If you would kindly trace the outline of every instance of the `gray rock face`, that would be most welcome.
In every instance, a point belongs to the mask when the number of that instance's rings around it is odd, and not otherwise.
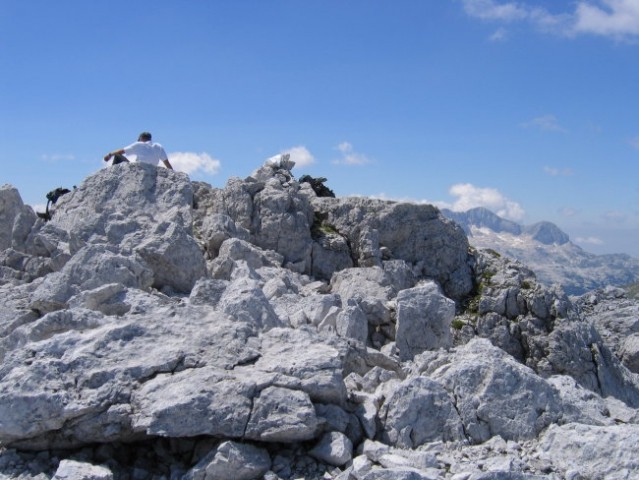
[[[396,387],[389,398],[385,402],[380,413],[385,429],[381,437],[391,445],[409,449],[434,441],[459,441],[465,438],[462,422],[451,397],[441,384],[426,377],[415,377],[404,381]]]
[[[26,239],[32,227],[36,221],[36,216],[32,209],[24,204],[17,189],[9,185],[3,185],[0,189],[0,251],[12,248],[22,250]]]
[[[319,460],[334,466],[342,466],[352,459],[352,443],[348,437],[339,432],[331,432],[324,435],[313,449],[308,453]]]
[[[361,199],[317,198],[309,184],[300,185],[292,176],[290,159],[281,159],[219,189],[191,181],[184,175],[147,165],[121,165],[98,172],[59,200],[52,221],[37,220],[10,186],[0,191],[0,478],[226,478],[284,480],[296,478],[372,479],[635,478],[639,472],[630,452],[639,418],[639,378],[635,373],[636,303],[621,291],[607,288],[572,302],[561,290],[544,288],[529,269],[494,252],[471,251],[460,228],[443,218],[434,207]],[[615,472],[603,462],[608,456],[620,467]],[[597,437],[611,447],[595,445]]]
[[[397,297],[397,325],[396,344],[399,351],[400,360],[411,360],[415,355],[427,350],[436,350],[442,348],[449,348],[452,344],[452,338],[450,333],[451,323],[455,314],[455,305],[453,301],[445,297],[435,283],[432,282],[423,286],[402,290]]]
[[[562,426],[553,426],[543,435],[540,446],[540,452],[543,458],[558,466],[561,470],[570,474],[572,478],[594,478],[630,479],[636,476],[639,465],[635,448],[638,440],[639,430],[638,425],[621,425],[605,427],[574,424],[569,424]]]
[[[90,464],[69,460],[62,460],[53,478],[56,480],[113,480],[113,473],[107,468],[100,466],[95,466]]]
[[[563,408],[557,391],[528,368],[518,363],[511,357],[485,340],[476,339],[470,342],[463,348],[455,352],[448,362],[432,372],[431,377],[439,382],[454,395],[454,402],[464,425],[464,430],[471,440],[478,443],[484,442],[497,434],[507,440],[520,440],[534,438],[546,427],[560,420]]]
[[[468,263],[468,243],[462,229],[454,223],[446,220],[435,207],[427,205],[405,204],[362,198],[332,199],[328,198],[314,198],[312,206],[326,218],[325,223],[333,226],[337,231],[351,239],[354,258],[382,258],[381,248],[385,247],[393,258],[404,260],[414,265],[416,270],[421,274],[435,279],[441,284],[446,294],[455,299],[466,295],[472,288],[471,272]],[[433,252],[432,256],[423,255],[427,251]]]
[[[254,480],[261,479],[271,466],[271,460],[267,451],[249,444],[245,444],[232,441],[225,441],[211,452],[184,476],[185,480],[210,480],[228,478],[240,480]]]

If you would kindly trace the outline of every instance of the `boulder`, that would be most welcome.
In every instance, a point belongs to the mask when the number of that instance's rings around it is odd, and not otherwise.
[[[319,460],[330,465],[341,466],[352,460],[352,453],[353,447],[350,439],[340,432],[331,432],[324,435],[308,454]]]
[[[114,477],[113,473],[106,467],[94,465],[88,463],[71,460],[62,460],[52,479],[53,480],[112,480]]]
[[[32,209],[24,204],[18,191],[14,186],[4,184],[0,189],[0,251],[13,247],[21,249],[31,228],[36,221],[36,216]]]
[[[452,398],[442,385],[430,379],[420,376],[405,380],[392,389],[391,395],[385,399],[379,414],[382,427],[381,437],[384,442],[391,445],[409,449],[416,448],[423,444],[436,441],[459,441],[465,438],[462,422],[457,412]]]
[[[567,478],[584,478],[588,479],[603,478],[628,479],[636,477],[639,467],[639,460],[636,454],[636,446],[639,439],[639,425],[594,426],[571,423],[566,425],[555,425],[551,427],[542,436],[538,450],[540,457],[550,463]]]
[[[443,385],[450,394],[463,423],[466,435],[475,443],[481,443],[496,435],[508,440],[534,439],[544,428],[562,419],[563,406],[556,390],[548,383],[536,375],[534,371],[516,362],[511,356],[484,339],[474,339],[464,346],[457,349],[444,365],[439,366],[429,376]]]
[[[228,479],[232,478],[236,480],[255,480],[262,479],[265,473],[271,468],[271,458],[266,450],[249,444],[232,441],[225,441],[212,451],[184,476],[184,480],[205,480]]]
[[[318,420],[312,403],[308,395],[304,392],[278,387],[267,387],[255,398],[251,416],[246,427],[245,438],[265,442],[293,442],[309,440],[315,436],[318,426]]]
[[[409,289],[403,290],[397,295],[397,322],[396,345],[399,351],[400,360],[411,360],[415,355],[427,350],[435,350],[452,346],[452,338],[450,332],[450,327],[455,314],[455,303],[444,296],[438,286],[433,282],[429,282],[423,285]]]
[[[387,249],[394,259],[401,259],[415,266],[415,270],[422,276],[435,279],[443,287],[445,294],[456,300],[468,294],[472,289],[472,277],[468,253],[468,241],[461,227],[443,217],[437,209],[430,205],[421,205],[352,197],[343,199],[323,198],[312,198],[313,208],[325,218],[325,223],[332,225],[340,234],[349,238],[355,258],[383,257],[381,251],[375,252],[375,242],[381,248]],[[371,243],[372,238],[378,239]]]
[[[366,315],[369,323],[373,325],[380,325],[390,323],[391,317],[388,301],[396,295],[383,269],[379,267],[370,267],[366,268],[353,268],[341,270],[333,275],[330,285],[331,292],[340,296],[345,307],[349,301],[356,302]]]

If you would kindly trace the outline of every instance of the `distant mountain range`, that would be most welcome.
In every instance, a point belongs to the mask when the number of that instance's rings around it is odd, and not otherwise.
[[[490,248],[502,254],[517,259],[534,270],[539,281],[547,285],[560,284],[568,295],[579,295],[591,290],[609,285],[625,286],[639,281],[639,259],[623,254],[596,255],[585,251],[570,241],[569,236],[553,223],[545,221],[526,226],[502,218],[485,208],[480,207],[463,212],[455,212],[445,209],[441,210],[444,215],[458,223],[467,234],[471,245],[480,248]]]

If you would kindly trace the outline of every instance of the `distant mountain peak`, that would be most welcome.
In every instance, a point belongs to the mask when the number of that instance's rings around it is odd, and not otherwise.
[[[554,244],[561,245],[568,243],[570,241],[569,236],[553,223],[547,221],[543,221],[534,224],[523,229],[524,233],[528,234],[535,240],[546,245],[550,245]]]
[[[547,285],[558,284],[569,294],[577,295],[609,285],[623,286],[639,281],[639,260],[622,254],[600,255],[589,253],[571,242],[569,236],[553,223],[546,221],[542,221],[525,227],[509,220],[504,219],[486,208],[480,207],[463,212],[455,212],[445,209],[441,210],[442,214],[459,224],[467,234],[472,245],[478,248],[489,248],[520,261],[532,268],[541,282]]]

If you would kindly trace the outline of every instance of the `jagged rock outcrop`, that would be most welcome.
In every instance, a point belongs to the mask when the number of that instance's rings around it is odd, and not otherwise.
[[[123,478],[352,479],[632,478],[639,473],[631,447],[639,420],[639,380],[634,370],[637,355],[632,343],[616,334],[634,333],[636,305],[617,291],[596,292],[574,304],[562,291],[541,286],[531,270],[492,251],[470,250],[463,230],[432,207],[357,198],[318,197],[309,184],[296,182],[289,158],[267,164],[245,179],[230,179],[224,189],[190,181],[185,175],[148,165],[124,164],[99,171],[57,202],[51,222],[40,221],[11,186],[0,190],[0,474],[8,478]],[[615,305],[622,305],[623,319],[614,319]],[[596,448],[599,436],[611,446]]]

